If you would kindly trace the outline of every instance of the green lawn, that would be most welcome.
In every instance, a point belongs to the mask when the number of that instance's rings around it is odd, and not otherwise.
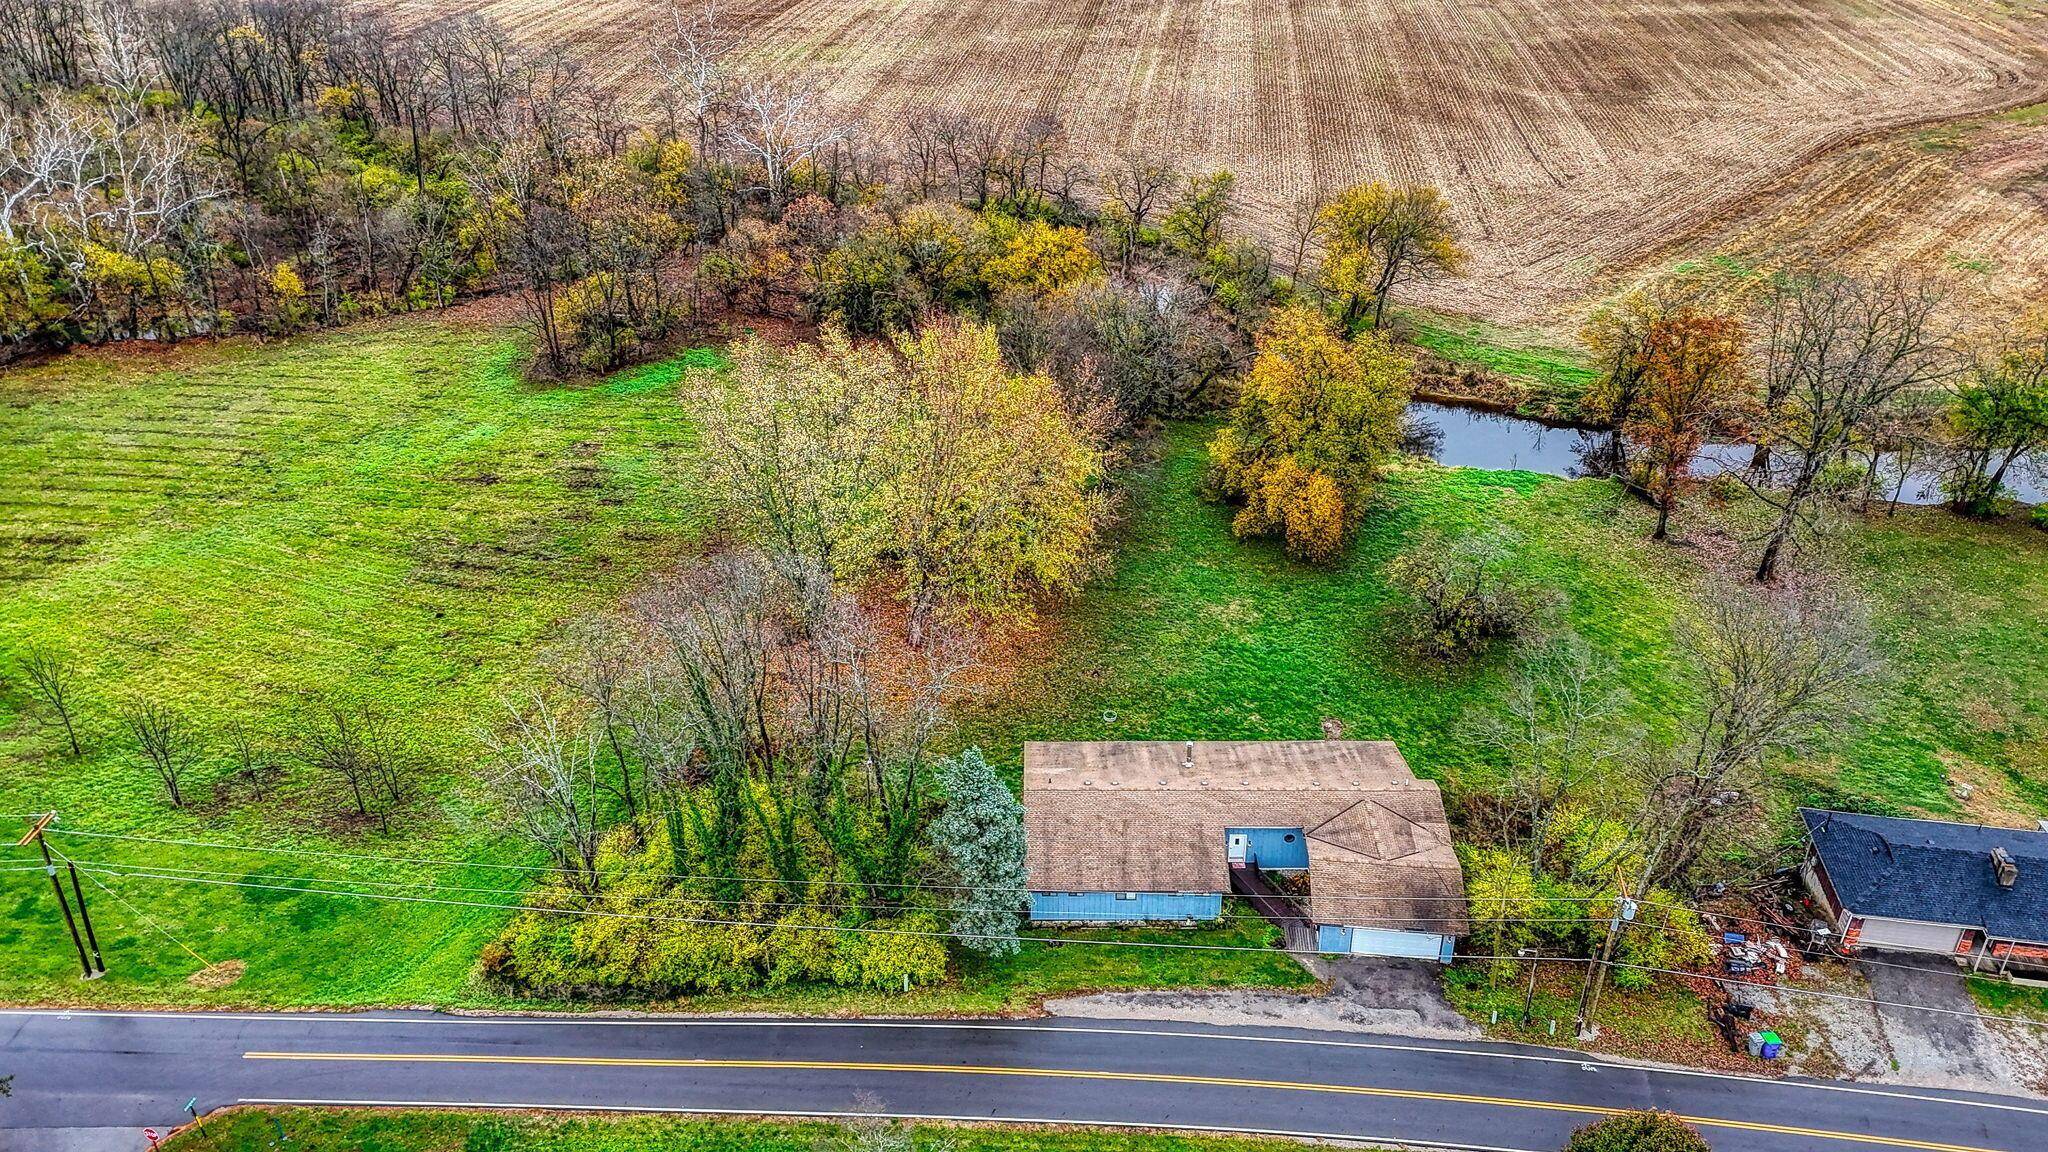
[[[974,721],[985,742],[1010,759],[1023,740],[1065,738],[1311,738],[1325,718],[1340,720],[1349,736],[1396,739],[1418,770],[1451,782],[1488,766],[1457,732],[1461,716],[1496,705],[1507,671],[1499,654],[1448,670],[1407,656],[1382,627],[1389,600],[1382,569],[1419,525],[1503,526],[1520,537],[1524,568],[1566,595],[1565,621],[1618,663],[1637,698],[1638,719],[1653,733],[1665,732],[1686,701],[1670,638],[1708,575],[1695,548],[1651,544],[1649,514],[1611,483],[1415,466],[1389,475],[1348,559],[1328,570],[1292,563],[1274,546],[1233,541],[1227,512],[1197,496],[1206,425],[1170,428],[1161,458],[1137,484],[1115,569],[1046,628],[1047,665],[1005,696],[985,702]],[[1930,509],[1853,527],[1826,545],[1870,600],[1884,671],[1847,737],[1783,765],[1781,800],[1839,801],[1950,815],[2048,812],[2048,535],[2015,523],[1975,524]],[[1949,786],[1950,773],[1976,781],[1975,807],[1964,807]],[[1698,532],[1712,515],[1701,511],[1684,526]]]
[[[1636,512],[1613,485],[1552,482],[1536,475],[1411,467],[1387,478],[1349,559],[1327,570],[1294,563],[1276,546],[1233,540],[1227,511],[1197,497],[1206,425],[1179,425],[1168,431],[1163,458],[1140,480],[1116,568],[1048,629],[1049,665],[1008,697],[991,702],[979,722],[1006,757],[1024,740],[1062,738],[1313,738],[1325,717],[1341,721],[1348,736],[1396,740],[1415,767],[1433,775],[1454,776],[1469,758],[1456,726],[1469,707],[1496,697],[1506,680],[1505,660],[1495,657],[1448,670],[1413,660],[1392,641],[1384,624],[1391,602],[1381,573],[1384,563],[1420,525],[1508,525],[1522,534],[1527,568],[1571,593],[1568,621],[1620,662],[1640,691],[1643,720],[1656,727],[1677,702],[1666,651],[1674,614],[1681,610],[1690,569],[1673,552],[1636,540]]]
[[[360,1111],[284,1108],[239,1110],[221,1114],[164,1145],[166,1152],[267,1152],[274,1147],[355,1152],[824,1152],[858,1148],[845,1129],[829,1123],[638,1116],[499,1115],[448,1111]],[[1275,1152],[1301,1146],[1287,1141],[1091,1129],[921,1125],[906,1129],[916,1149],[946,1149],[952,1152]],[[820,1101],[820,1107],[852,1107],[850,1101]],[[290,1142],[274,1146],[280,1128]]]
[[[0,499],[10,510],[0,573],[0,668],[9,673],[0,703],[0,813],[55,808],[73,826],[179,837],[490,861],[517,855],[480,827],[461,788],[473,723],[530,671],[553,622],[588,598],[607,598],[701,531],[700,507],[667,459],[691,434],[668,389],[680,368],[667,364],[588,387],[535,388],[517,377],[518,339],[506,332],[411,320],[263,346],[249,341],[125,356],[85,353],[0,377]],[[94,901],[113,976],[83,989],[51,930],[55,912],[40,877],[8,875],[0,998],[205,999],[182,982],[197,962],[142,919],[152,915],[201,957],[245,960],[250,973],[230,996],[274,1003],[406,1002],[444,998],[461,985],[501,913],[135,881],[116,884],[134,910],[108,897]],[[260,803],[216,801],[210,781],[226,768],[225,733],[236,720],[284,734],[308,697],[330,695],[370,702],[418,747],[433,796],[388,836],[331,827],[342,806],[333,784],[295,771],[282,797]],[[183,709],[206,744],[187,812],[175,812],[130,746],[117,709],[139,695]],[[60,646],[78,662],[86,756],[70,760],[55,729],[32,712],[12,660],[36,644]],[[80,857],[217,870],[224,876],[310,874],[306,861],[59,840]],[[436,879],[470,887],[507,887],[508,872],[458,868]],[[348,875],[387,881],[413,878],[398,868],[336,862]]]
[[[2006,1016],[2021,1016],[2048,1021],[2048,989],[2037,985],[2022,985],[1985,977],[1973,977],[1967,980],[1967,986],[1984,1012]]]

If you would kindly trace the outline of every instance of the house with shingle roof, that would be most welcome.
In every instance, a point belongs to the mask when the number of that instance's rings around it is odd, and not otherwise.
[[[1880,817],[1812,809],[1799,810],[1811,845],[1801,873],[1813,898],[1825,910],[1844,950],[1875,949],[1948,955],[1975,970],[2048,969],[2048,831],[2033,831],[1929,820]]]
[[[1032,919],[1036,922],[1198,921],[1218,918],[1235,872],[1277,873],[1306,888],[1305,907],[1323,951],[1448,957],[1452,939],[1468,931],[1462,876],[1437,785],[1417,778],[1390,741],[1319,740],[1208,742],[1143,741],[1031,743],[1024,750],[1023,788]]]

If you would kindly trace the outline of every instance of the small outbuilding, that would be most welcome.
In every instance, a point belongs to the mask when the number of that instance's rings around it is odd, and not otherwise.
[[[1306,907],[1321,951],[1449,959],[1454,938],[1468,930],[1462,876],[1437,785],[1417,778],[1390,741],[1319,741],[1031,743],[1025,747],[1023,785],[1032,919],[1036,922],[1200,921],[1218,918],[1235,870],[1277,874],[1293,890],[1306,889]]]
[[[1799,810],[1811,844],[1801,872],[1811,895],[1825,910],[1844,951],[1871,949],[1947,955],[1976,971],[2048,970],[2048,833],[1930,820],[1879,817],[1812,809]]]

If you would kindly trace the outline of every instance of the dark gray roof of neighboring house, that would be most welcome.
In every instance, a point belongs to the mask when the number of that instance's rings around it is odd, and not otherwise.
[[[1858,915],[1976,927],[1998,938],[2048,943],[2048,833],[1937,821],[1869,816],[1809,809],[1799,810],[1833,890],[1848,910]],[[1995,847],[2002,847],[2017,863],[2019,876],[2011,889],[1998,885],[1990,856]]]

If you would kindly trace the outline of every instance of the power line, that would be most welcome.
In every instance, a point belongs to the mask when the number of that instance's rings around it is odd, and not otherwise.
[[[972,911],[1013,912],[1017,909],[976,905],[911,905],[888,903],[858,904],[734,899],[691,893],[684,900],[735,908],[785,908],[842,911],[922,912],[949,915]],[[390,881],[348,877],[256,875],[256,879],[296,885],[342,885],[420,889],[438,892],[532,898],[531,889],[505,889],[441,884],[436,881]],[[179,873],[179,877],[235,877],[249,880],[252,874],[170,865],[134,865],[116,862],[79,860],[79,866],[101,869],[110,875],[133,875],[147,878],[172,879],[163,873]],[[1488,918],[1487,923],[1514,924],[1587,924],[1583,918],[1541,917]],[[1917,966],[1862,957],[1852,957],[1830,952],[1831,957],[1867,965],[1917,971]],[[1392,922],[1427,925],[1437,923],[1441,917],[1416,916],[1402,917],[1374,915],[1370,918],[1382,924]],[[1228,921],[1270,923],[1265,915],[1230,912],[1226,907],[1215,919]],[[1639,920],[1628,922],[1632,928],[1679,934],[1683,931],[1672,924]],[[1699,910],[1662,902],[1637,901],[1639,905],[1705,914]],[[305,887],[284,890],[351,895],[327,888]],[[1583,962],[1585,958],[1545,956],[1538,960]],[[19,870],[40,871],[36,866]],[[1748,919],[1724,915],[1725,919]]]
[[[526,865],[339,852],[318,849],[254,846],[87,831],[53,825],[48,831],[52,834],[193,848],[320,857],[406,865],[488,869],[573,875],[587,874],[583,870],[553,865]],[[1050,890],[1046,888],[962,885],[907,881],[889,887],[923,891],[971,891],[1028,894]],[[653,874],[663,879],[731,883],[751,883],[797,886],[773,876],[729,876],[665,872]],[[1327,901],[1347,903],[1471,903],[1466,896],[1396,897],[1322,897]],[[1613,902],[1614,896],[1550,897],[1547,902],[1592,904]],[[871,886],[859,881],[809,879],[801,884],[834,887],[866,888]]]
[[[235,877],[243,879],[312,885],[324,884],[417,889],[464,894],[533,897],[532,889],[504,889],[442,884],[433,880],[405,881],[325,876],[300,876],[224,871],[176,865],[138,865],[119,862],[78,860],[80,867],[89,865],[116,874],[149,875],[167,873],[205,877]],[[880,911],[953,913],[970,912],[1012,912],[1017,908],[969,904],[915,905],[889,903],[859,904],[756,900],[681,893],[680,900],[747,908],[788,908],[845,911]],[[1494,918],[1491,923],[1558,924],[1584,924],[1585,919],[1561,917]],[[1375,920],[1435,924],[1441,917],[1421,916],[1407,917],[1374,916]],[[1267,916],[1237,913],[1224,910],[1220,919],[1269,923]],[[1646,924],[1637,925],[1668,931],[1678,931],[1668,925]],[[570,898],[581,898],[579,893],[566,893]]]
[[[182,940],[171,933],[152,917],[135,906],[117,891],[103,881],[89,869],[80,867],[79,863],[53,847],[52,851],[69,865],[84,872],[93,883],[161,935],[201,963],[204,968],[210,968],[214,966]]]
[[[404,865],[427,865],[431,867],[473,867],[565,875],[586,875],[583,870],[555,865],[513,865],[475,861],[447,861],[425,857],[393,857],[363,853],[338,853],[321,849],[294,849],[227,844],[213,840],[185,840],[111,832],[92,832],[78,828],[62,828],[53,824],[48,831],[65,836],[86,836],[100,840],[126,840],[151,845],[243,853],[266,853]],[[755,900],[728,900],[692,894],[691,899],[723,906],[757,906],[761,908],[824,908],[828,910],[896,910],[900,912],[931,912],[939,909],[901,904],[806,904],[802,902],[759,902]],[[1740,916],[1656,900],[1636,900],[1636,906],[1722,918],[1776,930],[1776,924],[1753,916]],[[977,888],[959,883],[925,883],[905,880],[894,887],[913,892],[1005,892],[1009,894],[1033,894],[1035,888]],[[740,877],[736,875],[693,875],[689,873],[655,873],[659,878],[714,883],[771,883],[793,889],[793,883],[774,877]],[[416,883],[402,883],[407,888],[435,888],[441,892],[464,892],[486,896],[530,896],[530,892],[500,888],[459,888],[420,880]],[[1489,918],[1489,922],[1508,922],[1512,924],[1580,924],[1588,920],[1558,916],[1510,916],[1506,918]],[[1462,896],[1417,896],[1398,900],[1404,904],[1418,903],[1484,905],[1486,900],[1471,900]],[[1375,896],[1323,896],[1321,902],[1350,906],[1388,904],[1392,899]],[[1552,904],[1611,904],[1617,896],[1555,896],[1535,900]],[[325,877],[280,877],[313,883],[371,883],[375,886],[399,886],[399,881],[376,881],[372,879],[329,879]],[[1441,916],[1385,916],[1372,911],[1372,920],[1435,924]],[[812,879],[806,882],[829,888],[866,888],[862,882],[831,879]],[[1853,956],[1858,963],[1918,972],[1914,965]],[[1633,929],[1653,929],[1676,935],[1680,931],[1671,924],[1652,924],[1643,920],[1629,920]],[[216,875],[241,875],[237,873],[152,864],[175,871],[194,871]],[[1264,916],[1222,912],[1224,920],[1264,920]],[[946,906],[945,910],[990,910],[976,906]],[[1576,957],[1544,957],[1544,959],[1580,959]]]
[[[1066,938],[943,931],[886,927],[782,923],[620,912],[598,909],[571,909],[455,900],[394,894],[291,887],[135,871],[113,874],[166,881],[478,909],[733,928],[784,929],[923,938],[1011,941],[1060,947],[1077,946],[1307,956],[1324,955],[1319,950],[1241,945]],[[1968,1018],[2048,1028],[2048,1021],[1889,1001],[1807,989],[1726,981],[1694,972],[1610,960],[1609,966],[1651,973],[1742,984],[1768,991]],[[1539,957],[1543,963],[1591,964],[1590,957]],[[1475,961],[1531,960],[1525,956],[1469,955],[1460,958]],[[92,865],[80,864],[81,871],[90,871]]]

